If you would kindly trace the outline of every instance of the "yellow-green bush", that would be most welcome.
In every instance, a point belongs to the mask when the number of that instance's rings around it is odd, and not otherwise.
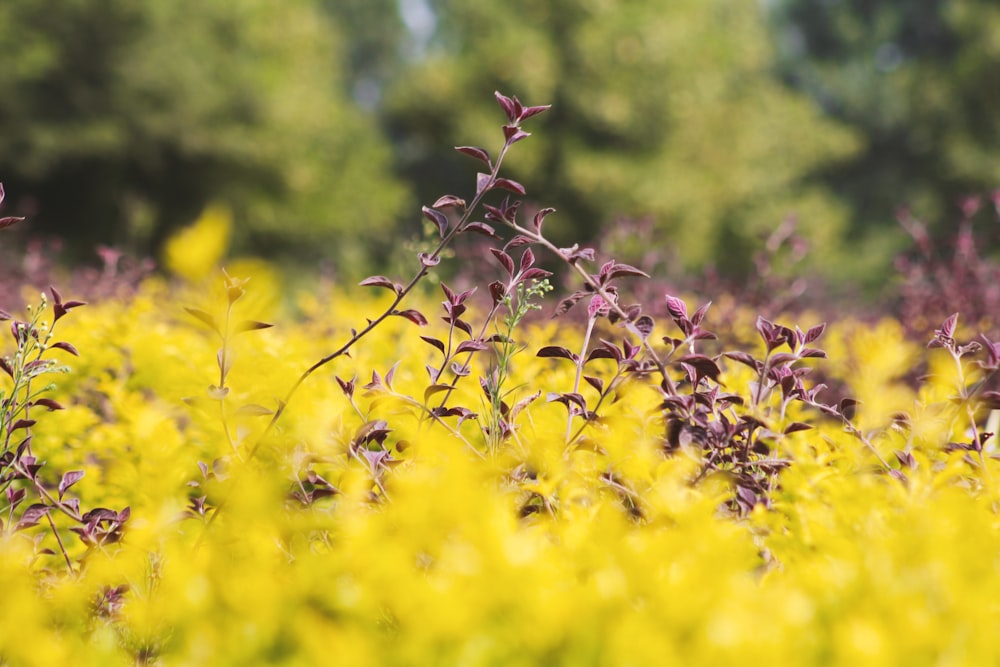
[[[152,279],[130,301],[89,304],[59,322],[58,339],[72,341],[81,354],[52,396],[67,409],[38,416],[32,448],[52,471],[85,470],[74,490],[84,507],[132,508],[123,542],[88,551],[59,523],[76,574],[70,575],[48,527],[6,531],[0,541],[0,663],[14,665],[309,665],[667,665],[671,664],[988,665],[1000,662],[1000,466],[995,458],[945,447],[968,439],[966,415],[948,402],[958,379],[932,354],[933,380],[914,392],[901,379],[921,353],[902,341],[890,320],[873,329],[846,322],[827,331],[825,372],[864,399],[856,418],[871,449],[833,419],[815,420],[816,428],[776,438],[777,454],[791,461],[771,494],[771,505],[740,514],[726,508],[733,486],[721,473],[699,479],[703,454],[694,446],[665,452],[654,382],[637,378],[623,383],[582,446],[566,447],[566,408],[543,395],[571,390],[572,365],[533,354],[548,343],[579,349],[580,333],[548,324],[527,325],[515,333],[528,349],[512,359],[513,400],[542,392],[518,417],[516,436],[489,450],[474,418],[445,428],[419,411],[435,351],[417,336],[448,334],[436,317],[425,329],[392,317],[354,349],[308,377],[270,430],[269,417],[304,369],[333,349],[389,301],[347,294],[320,301],[315,293],[299,296],[297,317],[283,312],[278,279],[260,267],[234,307],[233,319],[273,322],[277,326],[232,337],[226,399],[208,399],[208,386],[219,385],[218,338],[183,308],[197,308],[223,321],[226,301],[221,281],[177,287]],[[351,446],[364,422],[385,419],[391,463],[376,484],[367,461]],[[305,506],[289,496],[306,488],[309,469],[330,482],[338,493]],[[452,399],[476,412],[484,409],[475,365]],[[720,380],[728,391],[746,393],[751,369],[729,361]],[[897,467],[896,450],[913,455],[904,480],[885,472],[874,451]],[[396,362],[392,393],[362,390],[375,369],[383,378]],[[337,383],[357,376],[353,406]],[[192,517],[191,501],[203,495],[211,511]]]

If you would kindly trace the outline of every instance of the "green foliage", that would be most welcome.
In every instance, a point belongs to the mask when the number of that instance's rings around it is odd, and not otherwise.
[[[774,3],[773,15],[781,48],[781,65],[789,80],[799,89],[813,95],[831,115],[855,128],[864,139],[863,150],[828,174],[827,180],[854,209],[855,225],[859,234],[872,227],[884,230],[898,205],[910,205],[919,216],[945,221],[937,229],[946,232],[960,197],[987,192],[1000,184],[1000,126],[996,112],[1000,99],[1000,86],[995,85],[1000,59],[1000,9],[995,2],[980,0],[892,0],[875,3],[858,0],[831,3],[785,0]]]
[[[563,240],[591,234],[618,215],[655,216],[664,246],[675,248],[689,267],[714,258],[728,270],[748,268],[747,246],[793,212],[802,218],[805,235],[833,251],[846,221],[845,210],[829,192],[809,178],[816,169],[852,155],[857,145],[852,133],[822,118],[819,108],[802,95],[789,92],[772,74],[775,56],[769,45],[764,16],[753,2],[712,1],[615,3],[592,0],[517,1],[499,4],[457,0],[436,0],[437,28],[426,54],[394,82],[386,96],[386,113],[395,132],[410,139],[408,166],[421,194],[459,189],[453,177],[461,163],[438,150],[449,136],[475,143],[491,121],[488,93],[495,88],[516,91],[520,97],[553,101],[544,136],[510,165],[515,175],[535,185],[560,212],[551,222]]]
[[[14,55],[0,72],[0,127],[0,171],[25,208],[29,199],[38,202],[38,225],[86,242],[118,242],[146,252],[178,224],[190,222],[211,199],[232,203],[244,242],[252,248],[312,250],[313,255],[346,256],[362,241],[384,235],[397,218],[405,197],[401,186],[387,172],[390,152],[371,121],[341,92],[346,38],[311,4],[253,0],[237,3],[168,2],[144,3],[104,0],[61,2],[57,12],[43,2],[4,3],[0,8],[0,39]],[[352,234],[348,244],[336,236],[346,230]]]

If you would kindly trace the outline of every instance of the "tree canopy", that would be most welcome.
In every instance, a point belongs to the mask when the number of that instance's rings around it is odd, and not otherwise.
[[[553,104],[552,111],[508,166],[538,204],[558,208],[549,225],[566,242],[586,240],[624,216],[651,220],[663,249],[687,269],[710,262],[734,274],[750,270],[750,249],[790,215],[818,249],[817,268],[879,267],[883,278],[895,230],[893,209],[907,203],[920,215],[945,222],[960,196],[991,191],[1000,181],[1000,89],[993,80],[1000,63],[1000,7],[986,0],[841,0],[837,2],[709,0],[510,0],[502,4],[468,0],[245,0],[229,3],[68,0],[57,4],[26,0],[0,4],[0,37],[11,55],[0,69],[0,171],[12,210],[33,216],[36,228],[66,235],[82,249],[100,241],[150,253],[176,227],[195,219],[212,203],[232,210],[235,244],[259,253],[303,259],[372,257],[415,229],[414,194],[425,204],[442,194],[467,192],[474,166],[450,149],[459,143],[495,147],[499,116],[491,95],[496,89],[532,104]]]
[[[675,246],[688,266],[717,257],[723,266],[744,268],[741,251],[762,231],[777,226],[787,214],[799,215],[806,235],[832,249],[846,223],[846,208],[812,175],[821,167],[853,156],[859,145],[852,131],[823,117],[819,106],[805,95],[787,89],[774,75],[776,52],[771,48],[764,15],[755,3],[691,0],[670,3],[585,0],[514,0],[503,4],[458,0],[433,0],[438,25],[425,55],[389,85],[385,109],[395,134],[410,139],[409,172],[422,194],[450,186],[457,167],[431,169],[427,166],[457,164],[443,149],[452,141],[489,141],[494,117],[490,92],[495,88],[518,95],[527,103],[553,103],[553,108],[539,137],[510,166],[543,204],[556,206],[566,236],[591,235],[620,216],[654,216],[665,246]]]
[[[955,221],[960,198],[987,193],[1000,185],[1000,61],[1000,5],[985,0],[848,0],[820,3],[797,0],[775,0],[771,13],[784,79],[820,103],[828,115],[856,129],[864,139],[863,148],[848,159],[827,169],[823,178],[852,206],[855,233],[884,230],[896,207],[905,204],[937,224],[939,231]]]
[[[346,37],[309,3],[286,3],[279,0],[244,0],[238,3],[168,2],[136,3],[119,0],[69,0],[54,8],[38,1],[0,4],[0,39],[14,55],[0,71],[0,173],[22,209],[32,210],[40,226],[86,242],[115,242],[148,252],[173,226],[192,220],[209,201],[220,200],[232,206],[240,227],[239,240],[248,247],[334,253],[385,234],[399,217],[406,191],[392,175],[390,148],[371,119],[343,91]]]

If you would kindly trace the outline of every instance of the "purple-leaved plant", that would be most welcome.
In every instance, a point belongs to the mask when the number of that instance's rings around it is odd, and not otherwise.
[[[385,371],[372,370],[369,382],[336,378],[344,395],[363,422],[349,444],[349,456],[371,476],[374,502],[390,499],[387,475],[408,443],[392,441],[392,423],[378,410],[383,398],[407,405],[422,414],[423,424],[435,422],[483,459],[516,437],[518,415],[541,396],[566,408],[565,452],[583,447],[602,452],[603,413],[627,382],[644,382],[660,394],[661,454],[671,456],[681,448],[697,453],[702,463],[691,484],[719,472],[733,483],[727,508],[742,516],[758,505],[769,507],[782,470],[793,464],[782,441],[825,420],[835,420],[869,450],[879,469],[904,483],[913,457],[898,451],[895,465],[881,455],[871,434],[863,432],[852,421],[856,401],[848,398],[828,403],[822,396],[827,386],[809,381],[813,362],[827,356],[816,344],[825,331],[825,323],[805,330],[772,322],[758,302],[756,328],[760,343],[749,350],[721,350],[717,334],[705,327],[710,302],[690,312],[685,301],[668,293],[652,308],[625,302],[626,284],[651,280],[643,269],[614,259],[599,261],[596,250],[578,244],[559,248],[544,234],[544,222],[555,211],[549,207],[533,211],[529,221],[519,219],[521,202],[508,195],[496,204],[485,203],[486,194],[499,189],[523,197],[525,187],[500,175],[500,168],[511,146],[529,136],[520,124],[549,107],[525,107],[517,99],[495,94],[506,117],[503,146],[494,160],[485,149],[465,146],[456,150],[484,163],[488,171],[478,173],[472,202],[447,194],[421,211],[437,230],[438,244],[418,254],[419,268],[405,284],[382,275],[366,278],[359,284],[392,291],[391,304],[349,336],[348,340],[305,370],[274,409],[257,408],[271,419],[260,435],[239,452],[241,463],[251,459],[303,382],[318,369],[344,355],[389,317],[401,317],[423,327],[428,316],[402,304],[460,234],[476,233],[494,244],[488,251],[504,277],[485,286],[490,299],[477,325],[472,322],[470,305],[479,285],[457,290],[442,282],[442,320],[448,325],[445,337],[420,336],[440,357],[426,368],[429,380],[420,397],[407,395],[393,386],[398,362]],[[575,365],[570,387],[526,387],[525,397],[516,403],[506,384],[511,359],[520,346],[512,337],[549,272],[536,266],[536,250],[547,252],[566,267],[579,287],[559,302],[554,315],[562,317],[584,302],[583,335],[579,350],[553,344],[537,349],[537,356]],[[289,495],[305,506],[339,491],[312,466],[317,460],[301,453],[293,466],[299,476]],[[485,399],[480,411],[451,402],[458,384],[472,374],[474,357],[493,354],[479,380]],[[600,478],[637,520],[642,518],[641,496],[624,475],[610,466]],[[788,243],[794,244],[794,226],[790,221],[774,233],[757,261],[761,269]],[[221,334],[220,384],[209,388],[210,398],[224,402],[227,333],[201,312],[191,313]],[[192,500],[191,512],[211,523],[225,504],[224,498],[214,505],[201,496]],[[558,511],[558,498],[534,495],[521,511]],[[959,396],[971,405],[992,405],[996,395],[978,389]],[[728,387],[724,378],[738,366],[749,367],[753,380]],[[522,462],[509,475],[513,481],[530,486],[534,473]],[[461,432],[466,420],[478,421],[485,439],[479,443]],[[978,344],[953,349],[959,359],[982,348]],[[201,463],[203,478],[227,474]],[[952,333],[945,324],[937,338],[945,348]],[[596,372],[601,359],[613,361],[611,373]],[[777,289],[772,275],[760,290]],[[502,228],[513,235],[505,242],[498,233]],[[371,400],[363,405],[355,399],[362,393]],[[997,348],[984,337],[985,347],[995,353]],[[473,216],[482,208],[482,222]],[[975,407],[968,414],[975,424]]]
[[[68,491],[84,477],[83,470],[73,470],[54,476],[47,470],[43,452],[34,452],[32,430],[44,413],[64,409],[59,402],[47,396],[56,386],[47,380],[48,375],[69,372],[69,368],[51,357],[56,352],[78,355],[76,348],[68,342],[53,340],[56,323],[73,309],[85,305],[82,301],[64,300],[55,288],[51,288],[51,320],[46,320],[50,298],[43,293],[37,306],[27,306],[28,316],[21,320],[0,309],[0,321],[9,321],[14,353],[0,359],[0,368],[7,384],[0,392],[0,488],[5,504],[0,505],[0,533],[17,533],[28,531],[43,524],[54,538],[58,552],[36,543],[37,555],[60,555],[70,573],[76,574],[77,570],[53,514],[61,514],[72,523],[68,530],[76,535],[88,550],[103,549],[121,540],[130,515],[129,507],[118,511],[106,508],[81,509],[80,500]]]
[[[391,290],[394,298],[381,314],[369,319],[364,327],[352,330],[348,340],[304,370],[274,410],[267,410],[272,418],[253,444],[248,446],[242,459],[252,460],[300,387],[312,374],[332,361],[347,354],[355,345],[390,317],[402,317],[419,326],[427,325],[427,317],[417,309],[403,307],[404,301],[440,262],[442,256],[458,235],[469,233],[495,235],[490,225],[473,219],[488,193],[499,190],[525,195],[525,189],[520,183],[500,175],[501,166],[512,146],[531,135],[521,127],[523,122],[547,110],[549,106],[525,106],[515,97],[508,97],[498,92],[494,96],[509,121],[503,127],[504,143],[494,159],[486,149],[472,146],[459,146],[455,150],[482,163],[487,171],[476,173],[475,194],[469,202],[457,195],[444,195],[431,205],[422,207],[422,214],[437,227],[439,241],[434,249],[418,253],[419,268],[407,282],[402,283],[382,275],[371,276],[361,281],[360,285]],[[443,425],[456,436],[464,440],[458,430],[445,422],[445,418],[457,416],[461,421],[474,415],[468,408],[446,408],[443,401],[433,409],[427,403],[439,390],[449,395],[454,385],[441,377],[447,369],[456,380],[468,374],[468,360],[462,361],[456,357],[486,350],[491,345],[483,335],[458,343],[453,349],[444,348],[445,361],[432,378],[432,386],[439,384],[446,388],[429,390],[422,401],[408,397],[397,396],[424,410],[428,417]],[[384,446],[384,438],[373,440],[367,436],[361,439],[366,448],[355,453],[367,461],[376,484],[380,483],[380,475],[390,457]],[[517,281],[512,278],[504,288],[491,288],[494,299],[493,317],[500,310],[505,291],[516,289],[518,284],[546,276],[547,272],[529,267],[533,260],[528,252],[522,259]],[[453,333],[456,328],[471,336],[472,329],[461,317],[468,294],[456,294],[442,284],[447,298],[445,307]],[[392,385],[394,367],[383,375],[373,370],[371,381],[362,388],[369,392],[394,392]],[[191,513],[207,518],[206,523],[211,524],[224,506],[224,498],[210,510],[203,496],[192,500]],[[349,381],[337,378],[346,396],[352,400],[356,386],[354,378]],[[188,311],[208,326],[213,326],[204,313]],[[208,391],[209,399],[216,399],[221,388],[213,385]],[[220,367],[223,378],[226,373],[220,350]],[[366,420],[366,426],[379,431],[372,422]],[[468,443],[471,449],[482,455],[472,444]],[[483,330],[489,326],[489,316]]]
[[[899,276],[898,295],[895,310],[910,335],[920,338],[927,336],[935,324],[954,312],[962,312],[963,319],[975,327],[992,329],[1000,320],[1000,262],[981,251],[986,245],[984,234],[976,229],[975,218],[988,215],[994,219],[993,224],[1000,220],[1000,189],[988,197],[969,197],[960,202],[961,217],[950,238],[934,241],[926,225],[905,208],[897,212],[897,221],[914,241],[914,248],[896,259],[895,267]],[[949,253],[941,252],[948,247]]]

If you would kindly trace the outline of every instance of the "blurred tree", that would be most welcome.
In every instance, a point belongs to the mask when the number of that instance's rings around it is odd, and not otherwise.
[[[345,88],[363,108],[371,110],[378,106],[386,82],[403,66],[411,39],[399,10],[399,0],[319,0],[322,7],[349,38],[346,45]]]
[[[940,234],[959,217],[957,206],[961,198],[1000,187],[1000,25],[1000,6],[993,0],[845,0],[818,2],[805,0],[771,0],[770,9],[776,31],[782,71],[793,86],[811,95],[834,117],[856,129],[864,138],[864,150],[827,170],[823,177],[854,209],[855,235],[892,235],[902,244],[907,240],[894,226],[893,210],[902,203],[911,206],[915,214],[938,221]]]
[[[619,216],[654,216],[664,246],[678,249],[683,262],[691,267],[713,259],[729,271],[750,270],[750,247],[788,214],[798,214],[803,233],[832,253],[846,223],[845,209],[811,176],[817,169],[852,156],[858,147],[854,134],[823,118],[819,107],[804,95],[790,91],[774,75],[775,60],[762,10],[754,3],[737,0],[628,0],[509,0],[501,4],[469,0],[425,0],[435,13],[436,26],[425,52],[388,87],[384,111],[396,136],[407,137],[401,156],[423,199],[468,187],[469,162],[445,150],[458,142],[495,146],[498,114],[491,93],[496,88],[529,104],[554,104],[533,138],[507,163],[540,202],[560,209],[552,221],[564,242],[589,237]]]
[[[352,256],[365,242],[389,235],[407,195],[391,172],[391,153],[373,121],[344,93],[345,37],[315,3],[256,0],[222,3],[181,0],[136,3],[128,0],[65,0],[55,5],[39,0],[0,2],[0,42],[6,45],[0,76],[0,173],[16,206],[32,213],[39,228],[67,235],[88,251],[93,242],[115,243],[148,252],[176,225],[192,221],[209,201],[225,201],[234,211],[236,243],[247,249],[293,252],[298,259]]]

